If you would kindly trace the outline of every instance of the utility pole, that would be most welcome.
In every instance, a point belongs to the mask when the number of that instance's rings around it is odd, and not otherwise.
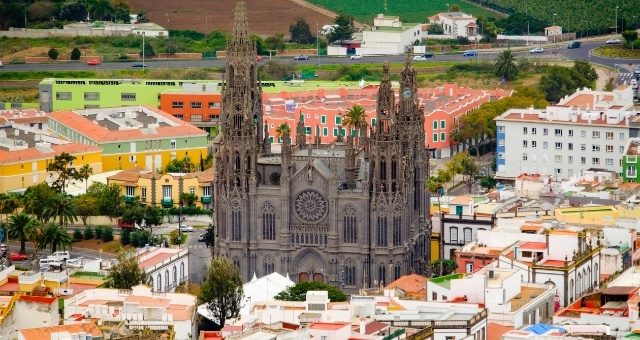
[[[142,47],[142,58],[143,62],[142,64],[143,72],[146,68],[145,61],[145,33],[143,30],[142,35],[143,40]]]
[[[616,6],[615,9],[615,34],[618,34],[618,29],[617,31],[618,23],[618,18],[617,20],[618,10],[619,6]]]

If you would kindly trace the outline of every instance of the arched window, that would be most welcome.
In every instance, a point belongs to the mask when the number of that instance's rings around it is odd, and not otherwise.
[[[165,271],[165,284],[166,288],[165,291],[169,291],[170,284],[169,271],[167,268]]]
[[[241,171],[241,158],[239,152],[235,152],[235,167],[234,169],[236,172],[237,173]]]
[[[357,224],[356,211],[353,207],[349,205],[349,206],[345,207],[345,212],[343,224],[343,239],[344,243],[351,243],[349,244],[357,243]]]
[[[450,238],[450,242],[453,243],[458,243],[458,228],[456,227],[451,227],[449,228]]]
[[[345,263],[344,272],[344,285],[349,286],[355,286],[356,284],[356,269],[354,264],[352,260],[348,259]]]
[[[275,232],[276,214],[275,209],[270,202],[266,202],[263,207],[262,218],[262,236],[264,240],[275,240]]]
[[[574,289],[574,281],[575,280],[571,279],[569,285],[569,301],[572,302],[573,302],[575,294]]]
[[[397,160],[395,156],[392,158],[391,165],[391,179],[394,180],[397,178]]]
[[[594,266],[593,276],[593,280],[596,287],[599,285],[599,266],[597,262]]]
[[[580,273],[578,273],[576,284],[576,291],[575,295],[577,296],[578,295],[582,292],[582,274]]]
[[[156,282],[157,280],[157,290],[158,292],[162,292],[162,278],[161,274],[158,274],[157,278]]]
[[[232,233],[231,237],[232,241],[241,241],[242,236],[241,233],[241,215],[240,211],[233,211],[232,214],[232,228],[231,233]]]
[[[180,279],[182,282],[185,278],[185,267],[184,262],[181,262],[180,265]]]
[[[387,217],[385,216],[378,216],[377,221],[377,245],[380,246],[386,247],[387,245]]]
[[[587,268],[587,276],[586,274],[587,282],[588,286],[593,288],[594,282],[592,279],[592,273],[591,268],[589,265]]]
[[[400,263],[396,263],[396,265],[394,267],[394,281],[400,278],[402,274],[401,273],[401,265]]]
[[[264,275],[267,275],[273,273],[275,270],[275,264],[273,259],[271,256],[267,256],[264,261],[263,269]]]
[[[402,220],[401,216],[394,216],[393,219],[393,246],[401,246],[402,244]]]
[[[386,281],[386,268],[384,264],[382,262],[378,267],[378,285],[384,285]]]
[[[387,167],[386,166],[386,161],[384,157],[381,157],[380,162],[380,179],[385,180],[386,178]]]
[[[177,272],[177,268],[174,264],[173,269],[173,282],[174,286],[177,286],[178,282]]]
[[[149,276],[149,281],[148,283],[152,290],[154,287],[154,283],[153,276]]]

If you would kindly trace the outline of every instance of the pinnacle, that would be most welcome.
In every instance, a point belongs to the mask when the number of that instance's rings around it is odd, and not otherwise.
[[[249,33],[245,7],[245,0],[236,0],[236,4],[234,16],[233,31],[233,38],[236,39],[242,37],[248,37]]]

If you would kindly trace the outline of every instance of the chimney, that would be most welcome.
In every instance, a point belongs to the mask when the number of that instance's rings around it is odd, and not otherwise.
[[[359,331],[360,335],[365,335],[366,333],[366,324],[364,318],[361,318],[359,324]]]

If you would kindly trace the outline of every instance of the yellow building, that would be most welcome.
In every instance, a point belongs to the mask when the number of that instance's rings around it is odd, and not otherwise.
[[[138,106],[127,107],[50,112],[48,123],[51,130],[73,141],[98,147],[102,150],[102,157],[103,171],[122,170],[141,168],[149,170],[162,170],[173,159],[181,159],[188,155],[191,160],[196,163],[208,156],[208,133],[163,111],[150,107]]]
[[[201,172],[180,174],[164,174],[162,175],[152,171],[137,169],[124,170],[115,175],[111,176],[107,178],[107,184],[117,184],[120,188],[126,201],[132,201],[137,197],[145,204],[161,205],[166,208],[179,205],[179,198],[181,193],[191,193],[197,196],[196,206],[209,209],[211,204],[211,183],[213,180],[213,170]]]
[[[97,147],[68,141],[53,137],[44,130],[10,121],[0,117],[0,192],[20,192],[31,186],[47,181],[52,174],[48,174],[46,170],[48,164],[53,162],[55,156],[65,152],[75,156],[76,160],[70,165],[79,168],[88,164],[96,174],[102,172],[102,164],[101,149]]]

